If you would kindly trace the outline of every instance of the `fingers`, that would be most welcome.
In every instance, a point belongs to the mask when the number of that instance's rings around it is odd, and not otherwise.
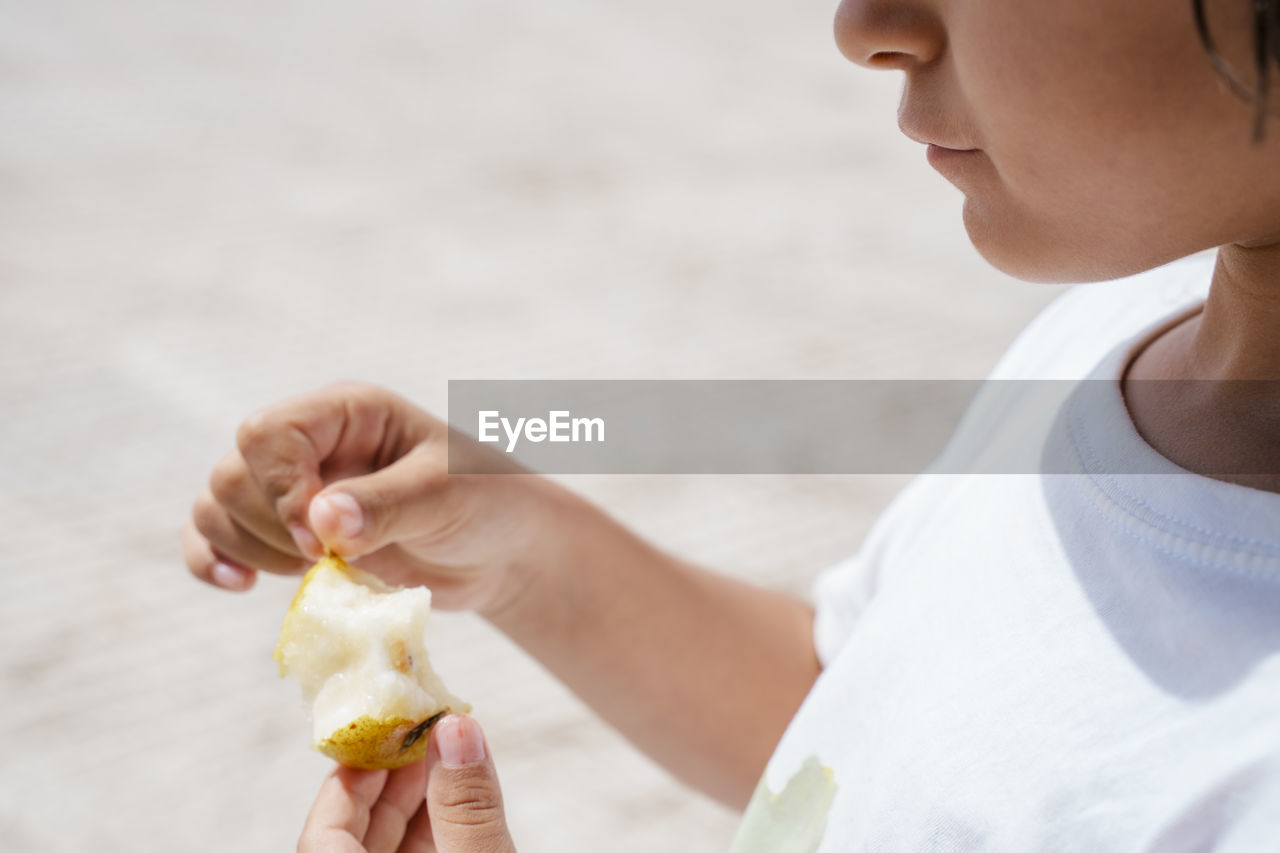
[[[292,539],[275,517],[270,505],[255,484],[241,455],[233,451],[219,462],[211,476],[209,488],[196,499],[189,522],[183,532],[184,559],[195,577],[225,589],[243,590],[252,586],[258,569],[287,575],[300,572],[307,566]]]
[[[449,715],[436,724],[425,760],[390,772],[336,768],[324,782],[304,826],[298,845],[299,853],[495,853],[516,853],[507,828],[499,782],[482,733],[476,720],[466,715]]]
[[[423,804],[426,784],[426,772],[425,761],[418,761],[391,772],[380,797],[371,812],[369,826],[364,838],[364,845],[369,853],[394,853],[400,846],[408,825]]]
[[[365,853],[363,841],[369,828],[373,810],[387,782],[388,774],[385,770],[357,770],[339,766],[325,780],[304,826],[297,848],[300,853]]]
[[[306,506],[322,485],[320,469],[326,449],[335,446],[344,424],[341,404],[336,400],[319,400],[309,407],[287,405],[252,416],[243,423],[237,433],[237,445],[257,486],[275,516],[289,533],[302,553],[311,557],[319,556],[321,549],[307,526]]]
[[[296,573],[305,567],[305,562],[295,553],[283,553],[268,545],[240,525],[207,490],[197,499],[192,512],[192,520],[196,529],[208,542],[214,554],[239,566],[283,574]]]
[[[276,514],[274,507],[255,482],[246,462],[238,450],[234,450],[224,456],[214,468],[209,481],[209,490],[218,503],[222,505],[236,522],[264,543],[281,552],[301,557],[301,552],[293,537]]]
[[[273,513],[304,555],[319,557],[323,549],[312,532],[309,508],[325,482],[361,476],[394,464],[419,444],[433,427],[431,419],[384,389],[360,384],[345,384],[291,400],[248,418],[237,433],[237,444],[253,479]],[[346,556],[354,556],[355,552],[339,547],[358,537],[348,536],[324,542]]]
[[[312,528],[323,542],[344,555],[357,556],[370,553],[392,542],[426,538],[451,529],[458,510],[455,490],[450,490],[444,447],[423,443],[390,466],[366,475],[331,484],[310,502],[308,519]]]
[[[396,853],[439,853],[434,841],[431,829],[430,816],[425,801],[420,804],[417,812],[409,822],[404,838]]]
[[[515,848],[507,828],[501,792],[496,772],[478,723],[468,715],[451,715],[442,719],[433,730],[426,763],[428,774],[426,804],[435,845],[440,853],[467,853],[478,850],[494,853],[514,853]]]
[[[373,552],[412,528],[409,519],[433,517],[420,514],[443,489],[444,444],[428,453],[427,436],[442,429],[438,423],[397,396],[374,386],[348,383],[290,400],[249,417],[237,432],[237,449],[222,459],[214,469],[207,492],[197,500],[183,539],[184,556],[191,571],[200,579],[228,589],[246,589],[252,584],[257,570],[289,574],[300,572],[329,546],[347,557]],[[347,490],[330,489],[322,501],[312,501],[326,483],[341,479]],[[325,534],[323,546],[312,525]]]
[[[256,579],[256,573],[251,569],[230,564],[216,555],[205,538],[197,530],[193,520],[188,519],[182,530],[182,547],[184,560],[192,574],[202,581],[218,587],[232,591],[245,591],[252,587]]]

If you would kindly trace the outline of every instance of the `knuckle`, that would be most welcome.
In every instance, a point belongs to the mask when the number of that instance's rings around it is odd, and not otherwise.
[[[311,495],[306,487],[308,485],[292,471],[280,471],[267,476],[264,481],[264,487],[277,517],[287,524],[305,523]]]
[[[251,479],[242,456],[237,452],[232,452],[217,463],[210,477],[209,487],[212,494],[219,502],[228,503],[244,493]]]
[[[254,451],[271,442],[282,426],[282,422],[288,414],[284,406],[276,405],[255,412],[242,421],[236,431],[236,445],[244,456],[248,457]]]
[[[407,401],[396,393],[380,385],[356,380],[346,380],[335,383],[329,387],[328,391],[358,409],[385,411],[397,411],[404,407]]]
[[[457,825],[476,826],[501,824],[504,820],[502,799],[500,793],[484,779],[462,780],[446,787],[438,796],[438,804],[446,809],[449,821]]]
[[[239,426],[236,433],[236,443],[242,452],[249,450],[261,444],[269,436],[271,429],[271,417],[267,411],[261,411],[250,415]]]
[[[346,390],[346,397],[350,406],[368,413],[378,413],[379,418],[397,420],[404,409],[404,400],[393,392],[381,386],[368,383],[351,383]]]
[[[211,539],[221,530],[223,514],[223,510],[211,494],[206,491],[197,498],[192,509],[192,520],[197,531],[207,539]]]
[[[386,393],[381,387],[370,383],[357,380],[338,380],[324,387],[320,393],[327,398],[355,404],[359,406],[367,406],[376,405]]]

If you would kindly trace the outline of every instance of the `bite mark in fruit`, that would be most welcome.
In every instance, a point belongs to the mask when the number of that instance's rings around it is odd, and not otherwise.
[[[425,754],[430,729],[444,714],[469,712],[470,706],[449,692],[432,669],[425,648],[425,628],[432,596],[426,587],[391,588],[375,576],[345,563],[341,558],[329,554],[309,569],[285,617],[275,655],[282,674],[297,678],[313,715],[313,747],[345,765],[364,768],[392,768],[411,763]]]

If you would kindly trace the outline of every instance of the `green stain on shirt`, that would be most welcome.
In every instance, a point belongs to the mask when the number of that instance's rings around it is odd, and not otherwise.
[[[762,776],[747,808],[731,849],[731,853],[815,853],[823,840],[829,811],[837,788],[833,769],[821,765],[816,755],[810,755],[777,795],[768,789],[766,776]]]

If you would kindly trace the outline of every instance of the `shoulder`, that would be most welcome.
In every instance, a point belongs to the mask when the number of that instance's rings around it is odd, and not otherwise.
[[[946,452],[953,455],[938,460],[925,475],[914,478],[875,522],[857,553],[822,573],[811,587],[816,610],[815,644],[824,666],[833,660],[880,589],[885,565],[893,563],[919,540],[919,531],[943,529],[939,517],[954,519],[958,493],[975,483],[987,482],[989,488],[999,488],[998,479],[958,478],[937,472],[964,469],[965,463],[954,460],[993,440],[997,428],[1018,431],[1025,423],[1005,416],[1010,403],[1005,397],[1034,383],[985,383],[955,431]],[[1056,379],[1078,380],[1089,375],[1112,350],[1156,322],[1206,295],[1214,264],[1214,254],[1201,254],[1125,279],[1071,286],[1022,329],[988,377],[994,380]],[[998,514],[998,507],[984,503],[979,509],[987,518]]]

